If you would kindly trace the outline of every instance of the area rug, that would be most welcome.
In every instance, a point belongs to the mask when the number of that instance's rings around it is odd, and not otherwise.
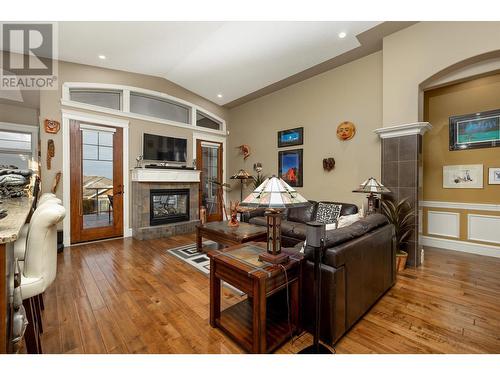
[[[197,247],[196,242],[188,245],[178,247],[167,250],[167,252],[176,257],[205,274],[205,275],[209,276],[210,272],[210,261],[208,257],[205,253],[197,251]],[[245,294],[243,292],[227,283],[223,282],[223,286],[228,287],[239,295],[241,296]],[[203,247],[209,247],[217,245],[215,242],[207,240],[208,241],[203,241]]]

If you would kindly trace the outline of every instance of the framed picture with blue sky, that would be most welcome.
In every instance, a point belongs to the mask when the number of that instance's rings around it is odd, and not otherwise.
[[[279,169],[278,173],[279,177],[283,179],[286,183],[293,187],[303,187],[303,149],[295,149],[293,150],[279,151]]]
[[[278,147],[284,147],[302,145],[303,143],[303,127],[299,127],[297,128],[280,131],[278,133]]]

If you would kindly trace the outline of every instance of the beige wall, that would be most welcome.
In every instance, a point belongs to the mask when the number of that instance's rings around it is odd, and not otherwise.
[[[3,103],[0,103],[0,122],[4,122],[11,123],[29,125],[38,125],[38,110],[36,109]]]
[[[350,192],[369,176],[380,178],[380,143],[373,130],[381,126],[382,118],[382,53],[378,52],[301,82],[230,110],[231,132],[229,138],[228,156],[229,176],[242,167],[253,174],[253,163],[262,162],[265,175],[277,174],[278,164],[278,151],[286,148],[277,149],[277,131],[304,126],[304,145],[296,148],[304,148],[304,188],[297,188],[306,198],[316,200],[335,200],[360,204],[366,201],[364,195]],[[346,120],[354,122],[357,128],[356,136],[352,140],[344,142],[338,140],[336,136],[337,124]],[[330,172],[323,171],[322,160],[327,157],[334,157],[336,161],[335,169]],[[236,147],[242,144],[248,144],[251,149],[251,155],[245,162]],[[231,183],[235,188],[230,195],[232,199],[239,199],[239,184]],[[250,191],[250,184],[246,191]]]
[[[187,101],[195,104],[227,120],[227,110],[173,83],[162,78],[121,71],[65,62],[59,62],[59,70],[58,74],[59,88],[53,91],[42,91],[40,97],[40,123],[43,127],[44,119],[56,120],[61,122],[61,109],[65,108],[61,104],[62,84],[66,82],[84,82],[118,84],[158,91]],[[192,146],[193,130],[152,122],[123,117],[104,114],[67,107],[67,109],[87,113],[93,113],[100,116],[123,118],[129,119],[129,165],[132,169],[136,164],[135,158],[142,153],[141,148],[141,137],[143,132],[150,132],[156,134],[188,138],[188,166],[192,160]],[[42,192],[49,191],[56,173],[62,170],[62,131],[55,135],[46,133],[41,129],[41,158]],[[55,156],[52,160],[52,169],[48,171],[46,165],[47,143],[48,139],[53,139],[55,144]],[[63,193],[62,181],[57,191],[57,196],[62,199]]]
[[[422,100],[419,85],[430,77],[455,64],[475,56],[500,49],[500,22],[422,22],[385,37],[383,43],[383,126],[390,126],[416,122],[422,119]]]
[[[488,167],[500,167],[500,148],[484,148],[455,151],[449,151],[449,117],[459,115],[497,109],[500,109],[500,74],[490,76],[425,92],[424,120],[433,124],[433,128],[424,135],[423,149],[424,169],[424,188],[423,192],[424,200],[475,203],[489,203],[496,204],[500,203],[500,185],[488,185]],[[442,166],[447,165],[460,165],[463,164],[483,164],[484,172],[483,189],[443,189],[442,184]]]

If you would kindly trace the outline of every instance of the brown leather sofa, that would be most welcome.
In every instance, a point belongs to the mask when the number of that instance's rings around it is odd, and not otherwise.
[[[292,208],[284,210],[282,214],[281,231],[282,245],[285,247],[292,247],[302,242],[306,239],[306,222],[315,221],[317,212],[318,202],[314,201],[308,201],[312,204],[306,207]],[[254,210],[242,213],[241,220],[245,222],[262,226],[266,226],[267,224],[264,216],[265,208],[260,208]],[[356,205],[348,203],[332,202],[322,202],[325,203],[333,203],[342,205],[340,215],[348,215],[357,213],[358,209]]]
[[[346,227],[327,231],[324,251],[321,262],[321,339],[325,342],[332,345],[340,339],[377,301],[383,294],[393,286],[396,280],[395,253],[396,255],[394,228],[382,214],[372,214]],[[314,315],[313,272],[313,248],[306,246],[305,251],[306,260],[304,264],[302,279],[302,321],[305,329],[312,332]],[[297,226],[295,222],[285,224],[285,228],[289,225],[294,226],[292,231],[287,230],[287,240],[292,240],[296,243],[294,251],[299,251],[303,241],[297,242],[298,233],[305,235],[305,226]],[[259,225],[264,220],[257,211],[245,217],[250,222]],[[345,214],[354,213],[352,205],[346,205]],[[285,212],[282,224],[289,219],[290,212]],[[313,206],[311,214],[311,219],[315,218]],[[305,211],[311,210],[309,206]],[[303,217],[309,217],[307,213]]]

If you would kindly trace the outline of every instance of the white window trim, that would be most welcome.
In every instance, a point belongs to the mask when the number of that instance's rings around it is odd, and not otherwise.
[[[38,172],[38,139],[39,129],[38,125],[30,125],[20,124],[14,123],[0,122],[0,130],[16,132],[31,133],[31,162],[30,168]],[[25,153],[27,150],[19,150],[19,153]]]
[[[68,213],[71,212],[70,177],[70,135],[69,126],[70,120],[75,120],[123,128],[123,184],[124,188],[123,197],[123,232],[124,237],[130,237],[132,234],[132,230],[129,225],[129,204],[130,196],[129,173],[129,121],[121,119],[107,117],[69,110],[62,109],[62,127],[63,149],[63,203]],[[67,214],[63,221],[63,240],[64,246],[71,246],[71,215]]]
[[[189,129],[199,132],[215,134],[226,137],[227,133],[225,120],[205,109],[195,104],[169,95],[161,92],[136,87],[121,85],[98,83],[80,82],[64,82],[62,89],[61,105],[71,107],[83,109],[119,116],[131,118]],[[130,112],[130,92],[135,92],[160,99],[168,100],[181,105],[188,106],[191,110],[190,115],[190,124],[182,123]],[[122,92],[122,110],[117,110],[79,102],[70,100],[70,89],[80,89],[113,90]],[[206,128],[196,126],[196,112],[197,110],[222,123],[222,130],[217,130]]]

